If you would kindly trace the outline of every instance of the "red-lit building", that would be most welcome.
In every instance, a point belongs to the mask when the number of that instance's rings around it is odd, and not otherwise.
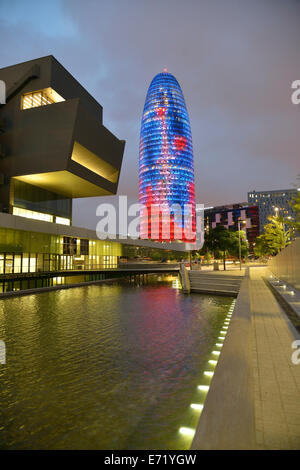
[[[253,244],[256,238],[259,234],[259,210],[258,206],[245,203],[234,204],[221,206],[211,207],[204,210],[204,222],[205,230],[208,231],[217,226],[222,225],[233,231],[238,231],[238,220],[245,221],[245,223],[241,223],[241,227],[246,233],[246,238],[249,243],[249,250],[251,254],[253,251]]]

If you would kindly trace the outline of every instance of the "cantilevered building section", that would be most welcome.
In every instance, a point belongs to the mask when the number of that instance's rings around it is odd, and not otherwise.
[[[149,211],[141,217],[140,230],[140,237],[149,238],[161,240],[170,240],[195,241],[195,208],[194,175],[192,137],[189,119],[182,91],[179,84],[173,75],[165,71],[155,76],[150,85],[147,95],[142,118],[139,159],[139,200]],[[151,226],[150,220],[151,207],[159,206],[162,215],[159,224],[159,230],[155,232]],[[163,215],[169,211],[171,223],[165,225]],[[188,237],[183,229],[188,220],[190,228]]]
[[[0,211],[35,219],[71,225],[72,198],[108,195],[116,194],[125,143],[113,135],[102,123],[102,107],[66,70],[52,55],[42,58],[0,69],[0,79],[6,83],[7,95],[6,104],[0,107]]]

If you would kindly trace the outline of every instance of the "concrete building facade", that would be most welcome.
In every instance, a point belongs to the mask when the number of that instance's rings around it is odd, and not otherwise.
[[[248,203],[257,205],[259,210],[259,229],[260,233],[263,233],[264,227],[268,222],[268,216],[275,215],[277,214],[286,218],[295,218],[296,215],[292,208],[291,203],[293,199],[297,194],[297,189],[287,189],[285,190],[255,191],[255,190],[248,192]]]

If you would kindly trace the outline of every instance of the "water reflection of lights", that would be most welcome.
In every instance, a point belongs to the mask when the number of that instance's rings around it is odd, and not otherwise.
[[[172,288],[176,289],[180,289],[181,287],[180,282],[178,278],[177,278],[173,280],[172,281]]]

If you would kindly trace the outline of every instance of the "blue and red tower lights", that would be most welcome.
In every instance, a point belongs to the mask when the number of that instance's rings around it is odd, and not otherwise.
[[[151,205],[156,204],[164,210],[175,204],[179,204],[182,210],[182,214],[188,210],[192,221],[191,225],[193,236],[189,235],[188,240],[183,230],[180,239],[184,241],[194,241],[195,235],[195,208],[194,175],[192,138],[189,120],[183,95],[179,84],[174,76],[165,71],[154,77],[150,85],[147,95],[143,113],[140,140],[139,177],[140,182],[139,189],[139,201],[148,208],[148,216],[151,212]],[[183,229],[186,220],[183,216],[180,220],[171,214],[171,223],[169,241],[177,239],[176,225]],[[151,228],[149,224],[150,219],[142,218],[140,226],[140,234],[142,238],[151,238]],[[157,239],[167,241],[162,232],[161,225]]]

